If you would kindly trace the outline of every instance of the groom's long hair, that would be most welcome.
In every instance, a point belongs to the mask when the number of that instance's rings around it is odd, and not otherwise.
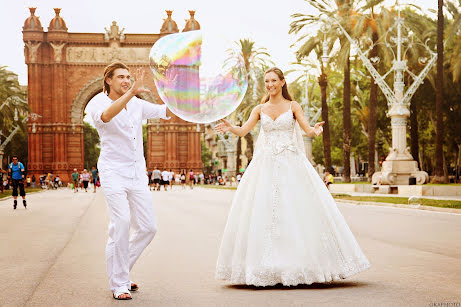
[[[283,72],[278,68],[277,67],[273,67],[265,71],[264,75],[269,74],[267,73],[273,72],[278,76],[281,81],[285,79],[284,76]],[[282,88],[282,95],[285,99],[289,101],[293,101],[293,100],[291,96],[288,91],[287,83],[285,81],[285,83]],[[271,95],[267,94],[262,98],[261,103],[265,103],[268,101],[269,101],[270,96]]]

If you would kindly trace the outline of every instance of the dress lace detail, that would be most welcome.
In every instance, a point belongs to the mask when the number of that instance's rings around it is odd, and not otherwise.
[[[370,265],[321,179],[303,153],[300,153],[293,136],[295,122],[291,108],[274,120],[261,110],[261,127],[265,135],[262,154],[254,157],[241,180],[233,201],[222,240],[216,267],[216,278],[224,280],[232,284],[243,284],[261,286],[268,286],[280,283],[289,286],[319,282],[328,282],[340,280],[367,269]]]

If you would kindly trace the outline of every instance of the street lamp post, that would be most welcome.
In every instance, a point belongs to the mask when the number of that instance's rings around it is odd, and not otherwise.
[[[3,162],[4,150],[6,146],[11,140],[20,128],[17,124],[8,135],[4,135],[0,130],[0,168],[3,169]],[[14,115],[13,119],[15,123],[16,122],[18,121],[18,113],[17,106],[22,103],[24,104],[27,102],[21,98],[17,96],[9,96],[0,106],[0,111],[5,107],[11,104],[14,106]],[[5,136],[5,140],[2,142],[1,138]]]
[[[2,167],[3,163],[4,149],[12,139],[16,133],[20,130],[20,124],[15,124],[17,125],[13,125],[9,131],[8,135],[4,135],[0,130],[0,167]],[[14,115],[13,119],[16,123],[19,119],[17,106],[20,104],[26,104],[27,102],[21,98],[17,96],[9,96],[0,106],[0,110],[2,109],[10,103],[15,106]],[[36,132],[35,122],[41,115],[35,113],[27,112],[25,117],[23,118],[22,123],[27,122],[30,118],[33,122],[32,127],[32,133]],[[6,138],[2,142],[2,137]]]
[[[406,146],[406,131],[407,119],[410,114],[408,106],[412,97],[436,61],[437,55],[427,46],[427,40],[425,44],[414,42],[414,37],[411,32],[404,24],[404,20],[400,15],[400,7],[398,11],[398,16],[393,24],[384,35],[384,41],[377,41],[392,50],[394,58],[393,65],[390,71],[381,76],[371,62],[376,63],[380,60],[377,56],[369,60],[367,55],[371,48],[364,52],[360,48],[356,40],[353,40],[337,19],[330,18],[325,16],[329,22],[336,25],[341,32],[348,40],[367,69],[384,94],[388,102],[389,111],[387,115],[391,118],[392,132],[392,147],[389,154],[383,163],[381,172],[375,172],[372,177],[372,184],[409,184],[409,177],[416,177],[417,184],[422,184],[428,181],[428,173],[419,170],[417,165]],[[429,59],[426,57],[420,57],[418,62],[422,65],[426,65],[418,75],[409,71],[405,57],[407,51],[416,45],[422,45],[429,55]],[[412,83],[405,92],[404,73],[408,73],[414,80]],[[394,73],[394,78],[393,91],[384,79],[392,72]],[[398,36],[387,39],[388,35],[392,30],[396,30]],[[404,37],[403,31],[406,31],[406,36]],[[407,43],[406,47],[403,43]]]
[[[3,162],[4,150],[7,145],[12,139],[16,133],[20,130],[20,126],[18,123],[16,126],[12,127],[12,129],[10,133],[6,136],[0,133],[1,135],[6,137],[4,141],[2,142],[0,137],[0,163],[2,164]],[[29,118],[33,121],[32,128],[32,133],[36,133],[35,122],[41,115],[34,113],[29,113],[29,111],[22,121],[23,123],[27,122]],[[19,120],[15,116],[15,121]]]
[[[236,167],[235,163],[236,157],[236,146],[238,139],[238,137],[230,133],[226,133],[227,137],[227,140],[224,135],[220,134],[218,134],[221,143],[224,147],[224,151],[225,151],[227,157],[226,174],[230,176],[235,176],[236,172]]]
[[[306,70],[306,79],[305,94],[305,98],[301,105],[304,111],[304,115],[310,126],[314,126],[321,114],[321,108],[311,104],[309,98],[309,76]],[[315,165],[315,161],[313,159],[312,148],[312,144],[313,138],[308,136],[304,134],[303,136],[305,147],[305,151],[306,155],[311,163],[311,164]]]
[[[323,139],[323,144],[324,158],[326,171],[333,172],[331,160],[330,136],[329,123],[327,95],[327,87],[328,83],[326,70],[330,59],[329,54],[329,50],[326,35],[328,30],[323,23],[320,29],[323,34],[322,50],[321,63],[321,73],[318,79],[319,84],[321,92],[321,110],[322,120],[325,121],[324,130],[322,135]]]

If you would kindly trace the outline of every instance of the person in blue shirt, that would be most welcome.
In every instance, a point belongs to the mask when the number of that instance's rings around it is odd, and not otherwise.
[[[20,162],[18,162],[18,157],[15,155],[13,155],[12,160],[13,162],[9,164],[8,170],[9,174],[9,178],[12,182],[13,190],[12,195],[14,199],[14,203],[13,207],[15,210],[17,206],[18,186],[20,190],[19,194],[23,199],[23,204],[25,208],[27,208],[26,197],[24,186],[25,170],[24,165]]]

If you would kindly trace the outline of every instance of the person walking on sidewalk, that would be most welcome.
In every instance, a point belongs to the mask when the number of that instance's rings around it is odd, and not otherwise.
[[[14,201],[13,208],[15,209],[17,208],[18,186],[19,188],[19,194],[23,199],[23,204],[25,208],[27,208],[26,197],[24,186],[25,170],[24,165],[20,162],[18,162],[18,157],[15,155],[13,155],[12,160],[8,168],[9,175],[8,176],[12,183],[13,189],[12,194]]]
[[[95,166],[92,166],[91,172],[92,182],[94,187],[94,191],[92,192],[96,193],[97,184],[98,180],[98,171]]]
[[[152,201],[152,197],[147,184],[146,163],[144,158],[142,124],[143,120],[154,118],[168,119],[166,105],[159,105],[137,98],[141,94],[150,92],[144,85],[143,81],[145,72],[138,67],[133,79],[127,66],[120,62],[115,62],[105,68],[103,79],[103,93],[95,96],[89,103],[87,107],[100,137],[101,143],[101,150],[97,165],[102,189],[108,206],[110,219],[109,226],[109,237],[106,248],[106,263],[110,289],[115,300],[128,300],[132,299],[130,291],[135,291],[139,288],[137,284],[130,281],[130,272],[142,252],[152,240],[157,230],[157,223]],[[130,230],[131,226],[134,231],[130,239]]]
[[[80,175],[75,167],[72,174],[73,183],[73,187],[74,193],[78,192],[79,179]]]

